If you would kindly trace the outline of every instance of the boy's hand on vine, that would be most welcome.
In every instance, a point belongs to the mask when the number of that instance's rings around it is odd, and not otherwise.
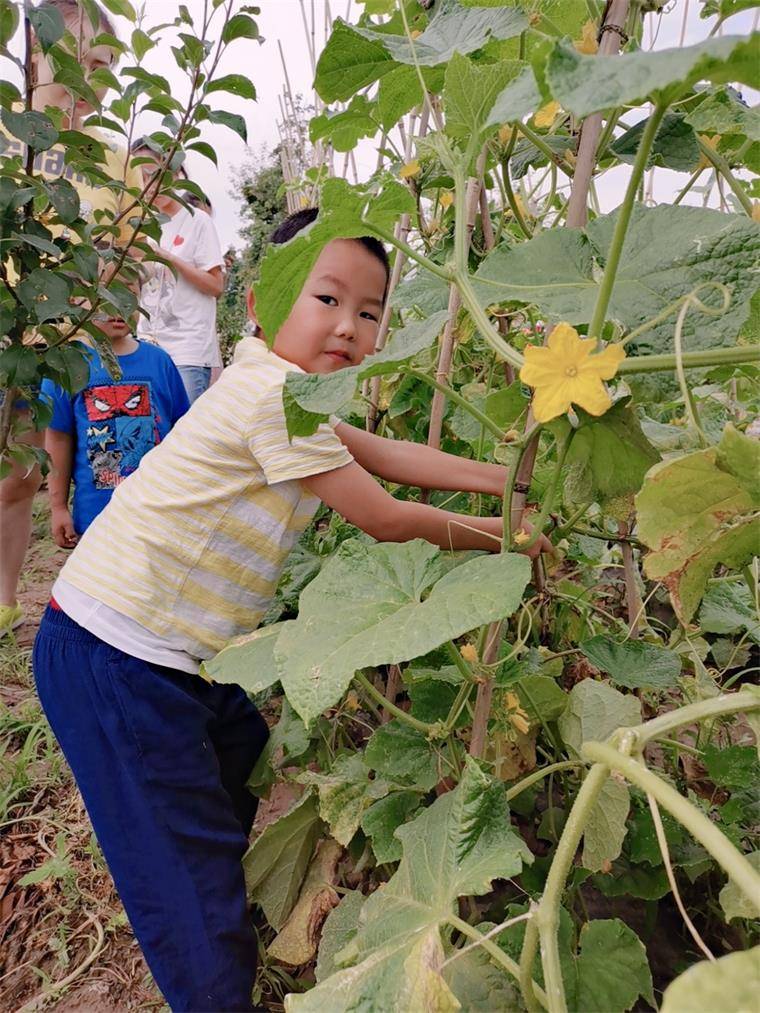
[[[53,508],[51,512],[51,526],[53,538],[57,545],[63,548],[72,548],[78,543],[78,536],[75,531],[72,518],[69,509],[62,507],[57,508]]]
[[[530,544],[526,544],[525,548],[521,543],[526,543],[533,537],[535,529],[529,522],[523,522],[520,527],[515,533],[514,538],[515,544],[514,551],[526,555],[532,560],[538,558],[542,553],[555,554],[555,548],[547,536],[542,533]]]

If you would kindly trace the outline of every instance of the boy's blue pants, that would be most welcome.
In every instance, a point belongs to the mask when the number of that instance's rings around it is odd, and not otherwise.
[[[59,609],[47,607],[34,647],[33,670],[42,706],[74,774],[100,844],[136,936],[155,980],[173,1011],[250,1011],[258,947],[247,909],[241,862],[257,805],[244,784],[269,735],[264,720],[239,687],[210,684],[199,677],[144,662],[111,647],[76,624]]]

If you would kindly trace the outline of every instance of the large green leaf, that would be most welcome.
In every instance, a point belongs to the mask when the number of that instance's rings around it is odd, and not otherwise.
[[[518,61],[500,61],[494,64],[479,65],[456,52],[447,65],[443,97],[446,114],[446,131],[453,136],[476,141],[485,126],[497,96],[502,93],[506,85],[522,69]]]
[[[444,776],[444,772],[439,770],[435,754],[425,736],[400,720],[393,720],[376,729],[369,740],[364,753],[364,762],[381,777],[410,788],[426,791],[432,788]]]
[[[524,556],[504,554],[473,558],[442,576],[446,557],[427,542],[417,540],[402,544],[367,544],[351,539],[343,543],[336,554],[301,595],[299,618],[282,632],[274,649],[283,685],[292,706],[308,724],[339,700],[357,670],[381,664],[399,663],[423,655],[447,641],[485,623],[510,615],[518,606],[530,574],[530,564]]]
[[[559,729],[566,746],[579,755],[582,744],[589,741],[604,741],[616,729],[640,723],[641,715],[640,703],[636,697],[623,694],[607,684],[586,679],[574,686],[569,695],[568,707],[559,719]]]
[[[600,418],[595,418],[582,411],[578,413],[582,423],[575,434],[566,459],[567,470],[564,482],[564,499],[573,510],[594,501],[600,504],[606,513],[620,520],[627,520],[632,512],[634,494],[639,491],[648,470],[660,460],[660,454],[644,435],[637,415],[626,399],[618,402]]]
[[[261,905],[270,925],[278,930],[282,927],[296,902],[321,828],[316,798],[308,791],[287,813],[265,828],[243,857],[243,865],[249,899]]]
[[[383,350],[365,358],[361,365],[348,367],[329,374],[288,373],[283,391],[283,401],[289,437],[311,435],[330,415],[338,411],[352,399],[358,383],[369,377],[396,372],[399,366],[433,343],[448,317],[448,312],[437,312],[423,321],[416,321],[397,331]]]
[[[514,6],[488,9],[464,7],[458,0],[439,0],[435,13],[426,29],[412,43],[404,36],[381,33],[371,29],[359,28],[354,30],[368,41],[380,43],[396,62],[409,65],[434,66],[449,62],[456,53],[467,55],[480,49],[492,39],[502,40],[516,37],[528,27],[528,20],[524,13]]]
[[[399,215],[414,210],[414,200],[408,189],[399,183],[391,182],[377,195],[363,187],[351,187],[344,179],[332,178],[326,181],[321,191],[319,216],[316,221],[285,244],[271,246],[261,263],[259,281],[256,286],[256,310],[259,323],[268,338],[272,341],[288,315],[320,253],[326,244],[335,238],[355,238],[372,234],[373,223],[391,230]]]
[[[650,579],[662,581],[669,590],[674,609],[682,622],[689,622],[699,604],[710,576],[718,562],[733,567],[743,566],[760,550],[760,499],[756,487],[760,470],[760,444],[728,425],[718,446],[659,464],[650,471],[636,500],[639,537],[651,549],[645,560],[645,570]]]
[[[359,916],[366,897],[358,890],[350,890],[345,893],[337,907],[331,911],[323,925],[315,973],[317,982],[324,980],[336,971],[335,957],[352,939],[358,928]]]
[[[289,624],[286,622],[263,627],[230,642],[213,658],[203,662],[201,669],[204,676],[216,682],[238,684],[248,692],[254,694],[266,689],[280,678],[274,658],[274,647],[279,633]]]
[[[536,111],[541,104],[542,98],[531,67],[526,67],[516,78],[508,83],[495,99],[485,122],[485,126],[497,125],[520,120]]]
[[[583,55],[566,42],[558,43],[548,57],[545,70],[546,80],[552,93],[564,108],[580,118],[605,109],[663,98],[671,102],[697,81],[706,79],[718,83],[739,82],[752,85],[757,83],[757,67],[760,60],[760,34],[749,37],[729,36],[708,39],[693,46],[652,51],[640,50],[613,56]]]
[[[336,151],[345,152],[352,150],[360,139],[374,134],[378,131],[377,109],[362,94],[353,98],[345,110],[334,112],[327,111],[311,119],[309,125],[310,138],[312,142],[323,139],[328,139]]]
[[[324,102],[345,101],[351,98],[354,94],[398,67],[382,43],[370,37],[366,37],[339,18],[335,21],[332,33],[319,58],[316,69],[315,88]]]
[[[750,311],[750,301],[758,285],[752,269],[760,253],[760,226],[750,219],[703,208],[664,205],[652,208],[636,205],[627,234],[607,316],[628,330],[638,327],[706,281],[726,283],[731,293],[731,304],[724,314],[716,317],[689,312],[682,331],[685,347],[697,349],[733,343]],[[483,261],[473,279],[482,306],[498,303],[534,303],[551,321],[566,320],[574,324],[588,323],[592,316],[617,213],[595,219],[585,230],[562,229],[545,231],[527,242],[497,249]],[[641,338],[656,351],[671,350],[675,313],[646,331]],[[720,305],[720,296],[704,292],[704,300]]]
[[[747,1013],[757,1008],[757,998],[760,993],[760,945],[746,951],[731,953],[714,961],[702,961],[693,965],[672,982],[665,990],[660,1013]]]
[[[519,1010],[522,1006],[516,981],[504,969],[497,965],[482,947],[474,947],[459,955],[459,950],[448,955],[450,962],[443,968],[443,977],[459,1002],[462,1013],[507,1013]],[[494,924],[486,922],[477,926],[478,931],[484,934],[495,928]]]
[[[495,879],[516,876],[531,855],[511,828],[504,786],[488,778],[469,757],[458,788],[444,795],[413,821],[396,830],[404,852],[397,872],[365,901],[357,933],[335,960],[352,964],[324,979],[308,994],[288,997],[286,1009],[295,1013],[322,1013],[326,1008],[332,1013],[361,1009],[392,1010],[456,1010],[457,1002],[440,973],[444,955],[441,930],[454,912],[458,896],[486,893]]]
[[[700,152],[695,132],[682,114],[668,112],[663,118],[655,136],[646,168],[660,166],[683,172],[693,171],[700,162]],[[614,141],[610,149],[623,161],[629,164],[633,164],[647,120],[642,120]]]
[[[402,845],[395,832],[421,804],[421,796],[418,792],[407,790],[394,792],[374,803],[363,815],[361,825],[363,831],[370,839],[377,864],[381,864],[398,861],[402,856]]]
[[[630,640],[620,643],[607,635],[598,635],[579,644],[581,650],[591,663],[609,676],[614,683],[630,689],[650,688],[662,690],[676,686],[681,669],[681,659],[678,654],[663,647],[638,640]]]
[[[343,846],[348,846],[359,827],[364,813],[372,803],[388,794],[389,786],[382,778],[370,778],[368,769],[358,752],[336,758],[328,773],[305,771],[298,778],[302,783],[316,787],[319,797],[319,810],[322,820],[329,825],[332,836]]]
[[[699,622],[703,632],[725,635],[736,633],[746,630],[751,639],[760,644],[760,620],[757,610],[746,585],[732,582],[725,582],[709,587],[703,599],[699,615]]]
[[[644,945],[633,930],[618,919],[589,921],[580,932],[580,950],[577,960],[578,988],[577,1009],[586,1013],[624,1013],[632,1008],[641,995],[653,1008],[655,1004],[651,974]]]
[[[733,88],[727,87],[710,94],[687,114],[686,121],[699,133],[722,134],[740,134],[751,141],[760,141],[760,109],[756,106],[751,108],[747,106]]]
[[[583,867],[593,872],[599,872],[620,855],[627,828],[627,819],[630,806],[630,797],[627,785],[610,776],[605,783],[590,813],[584,827],[582,861]]]
[[[730,879],[720,891],[719,898],[726,920],[730,921],[735,918],[750,919],[760,918],[760,898],[753,904],[753,899],[747,896],[745,892],[739,888],[733,880]],[[751,865],[760,873],[760,851],[755,851],[746,856]]]

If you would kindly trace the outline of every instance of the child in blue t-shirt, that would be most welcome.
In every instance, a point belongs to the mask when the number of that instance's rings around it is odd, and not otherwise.
[[[83,390],[73,396],[49,379],[43,381],[42,390],[52,403],[52,418],[46,436],[46,448],[51,460],[51,471],[48,477],[51,507],[51,526],[54,539],[59,546],[70,549],[109,501],[117,485],[136,469],[143,456],[163,439],[175,423],[189,408],[188,397],[179,373],[170,356],[158,346],[137,340],[132,334],[130,325],[118,317],[97,320],[97,326],[109,339],[122,371],[121,380],[114,381],[103,365],[96,349],[86,349],[90,360],[89,378]],[[68,504],[71,480],[75,486],[71,513]]]

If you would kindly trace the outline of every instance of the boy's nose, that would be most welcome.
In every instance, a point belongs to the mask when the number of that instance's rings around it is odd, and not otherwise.
[[[336,334],[346,340],[353,341],[355,338],[356,329],[352,318],[346,317],[340,321],[336,329]]]

